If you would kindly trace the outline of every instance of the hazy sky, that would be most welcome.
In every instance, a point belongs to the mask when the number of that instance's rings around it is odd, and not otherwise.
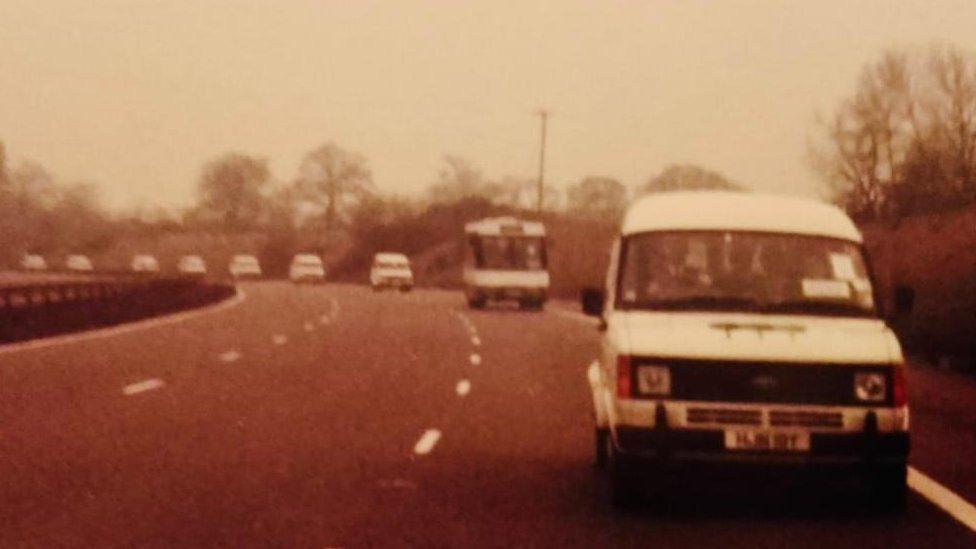
[[[805,162],[806,138],[814,130],[816,110],[828,111],[853,88],[860,67],[889,47],[923,47],[938,41],[976,50],[976,1],[643,1],[416,1],[386,2],[306,0],[0,0],[0,135],[13,159],[35,159],[64,179],[96,182],[105,200],[114,207],[160,204],[177,207],[191,202],[202,162],[231,149],[267,157],[278,180],[293,179],[303,152],[330,140],[368,156],[377,186],[385,192],[418,193],[435,177],[445,153],[467,157],[489,176],[535,176],[538,151],[538,107],[551,109],[547,180],[561,186],[591,174],[611,175],[633,186],[670,163],[698,163],[758,189],[813,194],[821,187]]]

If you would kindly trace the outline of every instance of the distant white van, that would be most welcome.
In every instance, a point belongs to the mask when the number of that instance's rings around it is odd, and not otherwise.
[[[410,262],[407,256],[401,253],[382,252],[375,254],[370,271],[370,282],[373,289],[377,291],[387,288],[396,288],[406,292],[413,288],[414,280]]]
[[[841,468],[848,477],[864,481],[882,505],[898,507],[905,505],[909,421],[902,353],[896,336],[881,317],[860,233],[848,217],[835,207],[809,200],[744,193],[695,192],[652,195],[636,202],[627,213],[612,252],[604,290],[588,290],[583,293],[583,311],[600,318],[604,352],[588,372],[595,410],[597,462],[609,467],[614,503],[627,506],[637,501],[637,479],[652,486],[677,465],[720,465],[729,468]],[[911,292],[903,289],[896,293],[896,312],[911,309]]]
[[[158,273],[160,270],[160,266],[158,260],[153,255],[143,254],[137,254],[131,260],[130,267],[133,272],[150,273]]]
[[[43,256],[36,254],[25,254],[22,258],[20,265],[23,270],[34,271],[43,271],[48,269],[47,262]]]
[[[511,217],[495,217],[467,223],[465,227],[465,258],[463,275],[464,289],[469,306],[476,309],[483,308],[490,301],[515,300],[523,309],[541,309],[547,301],[550,281],[547,265],[546,231],[542,222],[521,220]]]
[[[326,274],[324,263],[318,255],[307,253],[295,254],[290,266],[289,271],[289,276],[290,280],[297,283],[304,282],[320,282],[324,281]]]
[[[202,276],[206,275],[208,271],[206,263],[203,258],[198,255],[185,255],[180,258],[177,265],[177,269],[180,274],[191,276]]]
[[[233,256],[228,268],[231,275],[235,278],[260,278],[263,274],[262,269],[258,260],[254,255],[246,254],[237,254]]]
[[[79,254],[74,254],[66,256],[65,264],[65,268],[70,271],[81,272],[90,272],[94,270],[94,266],[91,260],[87,256]]]

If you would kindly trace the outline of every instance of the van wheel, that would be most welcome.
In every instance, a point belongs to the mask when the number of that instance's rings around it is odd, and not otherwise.
[[[869,485],[872,508],[884,512],[898,513],[904,511],[907,505],[908,490],[907,483],[907,468],[905,464],[881,466],[871,472],[869,479]]]
[[[485,297],[481,296],[476,296],[468,299],[468,304],[471,309],[482,309],[486,306],[486,301]]]
[[[595,466],[599,469],[607,469],[608,457],[609,429],[597,427],[594,430],[595,454]]]
[[[611,501],[614,507],[623,510],[632,510],[636,508],[640,500],[640,495],[637,471],[632,459],[618,451],[613,443],[608,440],[606,445],[608,449],[607,452],[611,494]]]

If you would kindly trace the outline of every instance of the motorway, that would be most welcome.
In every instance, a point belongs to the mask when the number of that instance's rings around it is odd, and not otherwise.
[[[868,512],[849,488],[757,482],[744,486],[690,483],[668,496],[667,505],[625,514],[612,510],[604,477],[593,467],[591,401],[584,371],[598,350],[598,335],[591,323],[554,303],[545,312],[467,311],[461,293],[422,290],[409,294],[370,292],[367,288],[341,285],[301,286],[274,282],[243,285],[243,297],[206,310],[100,333],[0,349],[0,547],[247,547],[551,546],[758,547],[975,547],[975,532],[938,507],[932,496],[914,492],[903,515]],[[910,369],[914,435],[913,466],[965,500],[976,501],[976,379],[927,367]]]

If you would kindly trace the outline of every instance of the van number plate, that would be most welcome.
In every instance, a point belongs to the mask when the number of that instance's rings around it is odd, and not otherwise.
[[[797,431],[781,431],[746,429],[731,429],[725,431],[725,447],[730,450],[788,452],[805,452],[810,450],[810,440],[809,433]]]

